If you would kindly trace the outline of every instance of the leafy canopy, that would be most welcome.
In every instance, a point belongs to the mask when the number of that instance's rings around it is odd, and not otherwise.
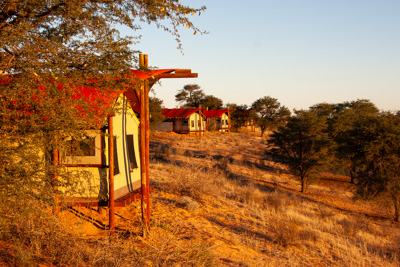
[[[176,39],[181,48],[179,30],[185,27],[194,32],[204,33],[191,22],[191,17],[204,11],[205,7],[193,8],[183,4],[176,0],[78,0],[74,1],[58,0],[12,0],[0,2],[0,137],[0,204],[7,205],[10,199],[14,200],[15,205],[20,204],[20,209],[25,209],[29,200],[22,200],[20,196],[51,200],[55,189],[53,175],[57,170],[58,186],[65,188],[77,188],[74,184],[78,180],[62,166],[52,166],[51,161],[52,148],[61,148],[65,143],[66,137],[80,137],[83,129],[99,129],[104,123],[95,114],[109,111],[114,107],[110,101],[132,80],[124,74],[136,65],[134,45],[140,38],[140,24],[151,23],[168,32]],[[122,37],[116,27],[121,25],[131,29],[131,36]],[[90,104],[92,99],[105,100],[100,110]],[[86,176],[80,173],[80,177]]]
[[[261,137],[264,133],[267,129],[272,129],[277,127],[283,123],[288,116],[290,116],[290,110],[284,106],[281,106],[277,99],[267,96],[264,97],[256,100],[252,105],[252,109],[254,110],[255,114],[256,121],[261,130]]]
[[[320,116],[316,116],[315,112],[300,110],[295,112],[295,116],[289,117],[286,125],[280,127],[272,133],[268,142],[269,147],[266,153],[276,161],[284,164],[288,166],[294,174],[299,176],[301,180],[302,192],[306,192],[310,174],[316,171],[325,165],[329,158],[329,147],[333,144],[325,131],[327,126],[325,117]]]
[[[180,90],[178,92],[175,96],[176,101],[181,103],[185,105],[183,106],[190,107],[199,107],[203,98],[205,97],[205,94],[201,88],[198,84],[187,84]]]
[[[387,112],[376,115],[363,116],[353,124],[353,134],[358,136],[356,142],[354,142],[353,147],[357,152],[358,156],[357,181],[358,195],[364,198],[371,198],[380,195],[384,195],[393,201],[394,213],[394,220],[399,222],[400,214],[400,176],[399,172],[400,166],[400,116]]]

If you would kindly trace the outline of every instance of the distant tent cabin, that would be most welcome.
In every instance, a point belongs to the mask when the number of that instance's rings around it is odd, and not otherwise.
[[[255,132],[256,123],[253,115],[255,110],[251,109],[237,109],[230,112],[231,121],[232,125],[231,126],[237,130],[242,131],[246,131]]]
[[[177,133],[186,134],[198,134],[203,135],[206,128],[206,124],[204,115],[201,108],[181,108],[179,109],[163,109],[162,115],[166,117],[166,120],[160,125],[159,129],[163,130],[172,131]]]
[[[207,128],[209,131],[213,130],[221,132],[229,132],[231,127],[230,120],[230,113],[229,115],[230,110],[226,109],[220,110],[222,109],[215,110],[211,109],[209,110],[204,110],[202,111],[206,119],[207,123]]]
[[[244,123],[244,127],[247,131],[254,132],[256,131],[256,125],[255,118],[252,116],[250,115],[255,111],[252,109],[246,109],[243,114],[243,116],[245,119]]]

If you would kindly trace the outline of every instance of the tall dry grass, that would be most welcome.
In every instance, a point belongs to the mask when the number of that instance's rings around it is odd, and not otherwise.
[[[155,168],[160,172],[166,171],[169,178],[162,181],[160,189],[193,198],[201,202],[208,194],[222,203],[228,202],[236,207],[240,217],[236,217],[228,213],[213,214],[213,222],[217,225],[229,225],[230,239],[233,243],[250,248],[261,254],[268,255],[266,248],[281,252],[282,256],[269,258],[268,264],[312,265],[316,262],[323,265],[358,266],[399,266],[399,227],[387,221],[376,220],[356,212],[352,214],[316,201],[311,200],[291,190],[283,190],[278,184],[283,182],[287,189],[297,182],[290,176],[265,168],[265,159],[261,158],[264,141],[247,134],[239,135],[213,136],[202,141],[180,140],[175,145],[195,152],[191,155],[178,153],[169,155],[170,163],[153,162]],[[294,258],[288,256],[295,250],[299,250],[302,256]],[[198,160],[196,155],[206,155]],[[179,168],[175,166],[174,162],[180,162]],[[342,193],[339,189],[335,189],[338,195]],[[219,152],[222,157],[215,157]],[[260,179],[265,183],[262,187]],[[225,139],[218,140],[219,136]]]
[[[298,185],[295,179],[262,156],[265,143],[263,139],[249,133],[233,134],[222,134],[207,133],[206,138],[186,137],[177,135],[159,134],[151,137],[158,142],[153,147],[151,158],[151,181],[157,190],[152,193],[152,215],[151,232],[148,239],[142,239],[136,208],[137,203],[118,211],[118,220],[122,221],[116,236],[110,238],[104,229],[94,236],[78,230],[88,223],[87,219],[70,220],[69,211],[65,210],[58,216],[53,216],[50,207],[40,202],[27,203],[32,211],[28,216],[18,207],[3,208],[0,224],[0,265],[21,266],[41,265],[50,266],[237,266],[400,266],[400,226],[384,218],[377,218],[345,206],[338,207],[330,203],[314,199],[311,194],[335,193],[339,199],[350,194],[338,187],[331,191],[320,185],[316,185],[309,195],[301,195],[296,190]],[[89,214],[89,210],[81,208],[80,212]]]

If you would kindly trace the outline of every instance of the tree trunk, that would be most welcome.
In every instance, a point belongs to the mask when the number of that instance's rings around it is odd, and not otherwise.
[[[304,176],[306,175],[301,175],[301,191],[302,193],[306,193],[307,189],[307,177]]]
[[[351,183],[353,184],[355,183],[356,169],[354,164],[352,163],[350,163],[350,173]]]
[[[261,137],[263,137],[265,130],[265,128],[260,127],[261,131]]]
[[[396,193],[391,193],[392,198],[394,206],[395,211],[394,212],[394,221],[398,222],[399,221],[400,211],[399,212],[400,207],[399,198]]]

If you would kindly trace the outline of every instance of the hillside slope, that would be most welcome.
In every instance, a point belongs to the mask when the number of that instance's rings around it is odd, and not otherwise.
[[[391,222],[390,213],[383,203],[353,200],[354,185],[350,184],[348,177],[323,174],[306,194],[299,193],[300,185],[296,178],[287,173],[284,167],[266,160],[264,156],[266,140],[249,133],[214,134],[208,133],[205,138],[200,138],[158,133],[152,136],[153,158],[151,168],[151,178],[157,190],[152,195],[153,210],[152,217],[173,228],[178,227],[177,237],[192,240],[199,240],[207,244],[214,255],[217,265],[235,265],[252,266],[275,265],[323,266],[328,265],[353,266],[369,266],[398,265],[399,225]]]
[[[306,194],[301,194],[299,181],[282,166],[269,161],[264,157],[265,139],[251,133],[232,133],[228,134],[208,133],[202,138],[166,133],[152,133],[150,148],[150,180],[155,189],[151,194],[151,232],[148,239],[141,238],[140,209],[140,200],[124,208],[117,209],[116,220],[117,235],[109,239],[106,210],[98,210],[76,207],[64,210],[57,216],[51,216],[51,207],[32,206],[41,211],[36,218],[22,218],[17,224],[14,219],[10,232],[1,232],[0,249],[0,265],[81,266],[264,266],[400,266],[400,225],[392,222],[390,213],[384,201],[367,202],[353,199],[354,185],[350,184],[348,177],[323,173]],[[0,222],[4,230],[5,222]]]

